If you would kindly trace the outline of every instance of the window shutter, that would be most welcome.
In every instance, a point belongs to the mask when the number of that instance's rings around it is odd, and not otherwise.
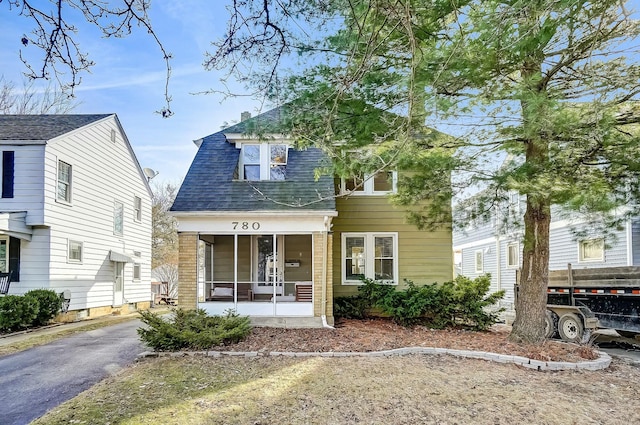
[[[20,267],[20,239],[14,237],[10,237],[9,244],[9,271],[12,273],[11,278],[12,281],[17,282],[19,281]]]
[[[2,160],[2,198],[14,198],[14,151],[3,151]]]

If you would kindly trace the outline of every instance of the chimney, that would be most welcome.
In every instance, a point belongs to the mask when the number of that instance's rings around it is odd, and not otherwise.
[[[245,111],[241,113],[241,122],[251,118],[251,113],[249,111]]]

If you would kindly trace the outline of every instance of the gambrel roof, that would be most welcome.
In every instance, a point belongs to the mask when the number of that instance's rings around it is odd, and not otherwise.
[[[44,141],[49,140],[110,116],[114,114],[60,114],[54,115],[0,115],[0,140],[25,141]]]
[[[335,191],[333,177],[326,175],[315,178],[315,170],[323,164],[327,159],[320,149],[314,148],[299,150],[289,147],[285,180],[275,181],[246,181],[237,179],[237,169],[241,151],[234,142],[228,140],[226,134],[244,134],[248,128],[264,127],[276,123],[280,118],[280,110],[277,108],[203,138],[197,153],[175,199],[171,211],[179,212],[230,211],[335,211]]]

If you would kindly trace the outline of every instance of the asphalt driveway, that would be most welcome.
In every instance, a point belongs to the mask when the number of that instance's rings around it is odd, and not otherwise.
[[[138,319],[127,322],[81,333],[41,346],[0,358],[0,423],[4,425],[26,425],[47,411],[72,398],[104,378],[118,371],[135,360],[136,356],[147,348],[139,341],[136,329],[142,325]]]

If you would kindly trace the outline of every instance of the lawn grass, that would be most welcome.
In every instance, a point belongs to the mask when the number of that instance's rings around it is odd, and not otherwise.
[[[78,424],[306,424],[374,424],[459,423],[492,424],[533,423],[559,424],[574,423],[640,423],[640,411],[628,408],[628,401],[640,398],[640,390],[632,383],[640,380],[640,369],[622,364],[609,371],[587,372],[539,372],[514,366],[448,356],[427,356],[414,355],[399,357],[353,357],[343,358],[311,357],[299,358],[260,356],[256,357],[166,357],[146,359],[96,385],[35,421],[33,425]],[[601,396],[607,393],[607,409],[602,409]]]

